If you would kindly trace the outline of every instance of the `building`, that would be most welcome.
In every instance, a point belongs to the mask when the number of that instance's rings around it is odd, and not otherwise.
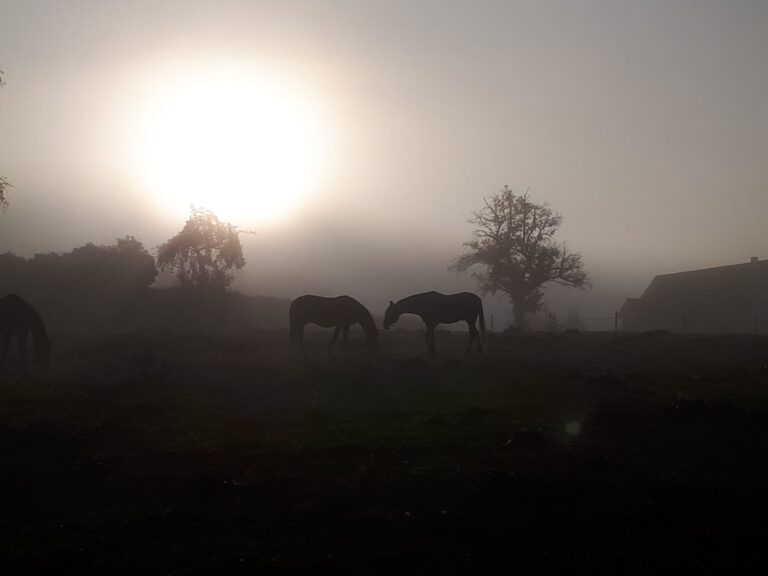
[[[620,312],[622,331],[668,330],[674,332],[703,333],[768,333],[768,260],[753,258],[747,263],[656,276],[640,298],[627,299]]]

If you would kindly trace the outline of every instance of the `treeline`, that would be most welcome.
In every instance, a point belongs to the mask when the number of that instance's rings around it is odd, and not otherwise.
[[[284,327],[289,305],[287,300],[263,297],[250,297],[234,292],[186,289],[156,289],[152,287],[159,274],[155,259],[136,238],[128,236],[106,246],[90,243],[66,253],[35,254],[31,259],[8,253],[0,255],[0,294],[17,293],[38,308],[52,333],[95,333],[146,330],[197,330],[217,332],[245,331],[266,328]]]

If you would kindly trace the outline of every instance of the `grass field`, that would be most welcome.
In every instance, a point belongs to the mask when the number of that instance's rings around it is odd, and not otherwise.
[[[64,572],[124,574],[154,573],[471,574],[656,574],[662,568],[715,574],[763,564],[768,493],[768,337],[718,337],[635,334],[491,335],[488,354],[482,359],[462,360],[465,333],[437,333],[439,360],[429,361],[420,333],[382,332],[379,357],[368,357],[357,333],[348,356],[323,357],[328,332],[309,333],[307,361],[288,354],[286,333],[266,332],[233,337],[160,334],[66,338],[55,341],[53,370],[48,375],[11,366],[0,389],[0,536],[2,573]]]

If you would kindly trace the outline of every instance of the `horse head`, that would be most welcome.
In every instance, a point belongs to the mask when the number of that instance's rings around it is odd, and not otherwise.
[[[397,313],[394,303],[391,300],[385,312],[383,325],[384,329],[389,329],[390,326],[396,323],[399,318],[399,313]]]

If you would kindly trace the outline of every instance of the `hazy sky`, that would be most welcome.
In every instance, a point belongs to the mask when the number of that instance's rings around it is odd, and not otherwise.
[[[472,281],[445,270],[470,235],[469,214],[505,184],[548,203],[565,217],[559,237],[582,254],[594,285],[590,292],[556,290],[548,304],[563,316],[572,305],[586,317],[612,314],[626,296],[638,296],[654,274],[768,258],[768,3],[764,1],[599,1],[595,0],[346,2],[0,0],[0,64],[7,85],[0,90],[0,174],[12,181],[9,210],[0,216],[0,250],[21,254],[69,250],[90,241],[103,244],[130,233],[152,248],[180,230],[189,202],[221,208],[222,217],[256,233],[243,238],[247,264],[237,284],[243,291],[291,297],[304,293],[357,295],[375,311],[413,291],[473,289]],[[269,216],[277,198],[280,213]]]

